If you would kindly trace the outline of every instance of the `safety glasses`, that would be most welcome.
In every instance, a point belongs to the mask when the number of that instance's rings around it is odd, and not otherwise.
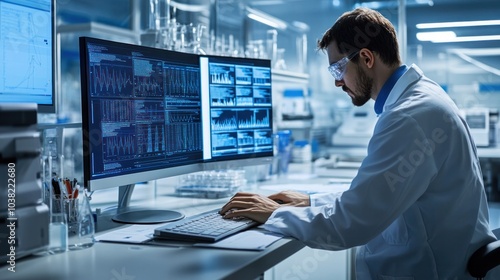
[[[328,66],[328,70],[334,78],[336,81],[342,80],[346,71],[346,67],[347,63],[357,55],[359,54],[359,51],[357,51],[353,53]]]

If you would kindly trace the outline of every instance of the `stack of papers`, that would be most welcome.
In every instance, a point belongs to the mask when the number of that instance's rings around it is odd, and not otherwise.
[[[214,243],[197,243],[193,245],[199,247],[221,248],[225,249],[244,250],[249,250],[260,251],[265,249],[275,242],[282,238],[283,236],[279,234],[270,232],[262,229],[250,229],[228,237],[224,239]]]
[[[256,229],[247,230],[236,234],[214,243],[196,243],[192,246],[202,247],[218,248],[240,250],[253,250],[258,251],[263,250],[284,236],[266,231],[263,229],[258,228]],[[144,243],[153,239],[154,238],[153,233],[155,228],[162,226],[163,224],[155,224],[153,225],[134,225],[122,228],[97,236],[96,237],[96,241],[125,243],[132,243],[136,244],[140,243]]]
[[[96,241],[118,242],[125,243],[142,243],[153,239],[154,229],[165,224],[153,224],[151,225],[133,225],[108,232],[95,237]]]

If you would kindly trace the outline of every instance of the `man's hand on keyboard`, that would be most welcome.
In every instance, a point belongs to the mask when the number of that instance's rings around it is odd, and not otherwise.
[[[252,193],[239,192],[231,198],[227,204],[223,206],[220,212],[225,218],[246,217],[261,223],[265,223],[267,220],[275,210],[282,206],[281,204],[267,197]]]
[[[301,207],[310,206],[310,198],[308,194],[305,194],[301,192],[286,190],[269,196],[268,198],[278,202],[278,203],[287,205],[288,206],[294,206]]]

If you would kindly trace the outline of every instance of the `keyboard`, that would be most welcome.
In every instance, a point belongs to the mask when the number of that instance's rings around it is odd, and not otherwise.
[[[154,236],[157,238],[183,241],[202,242],[215,242],[229,236],[253,227],[259,224],[258,222],[246,218],[230,219],[224,219],[219,213],[220,208],[199,214],[187,217],[181,220],[169,223],[154,230]]]

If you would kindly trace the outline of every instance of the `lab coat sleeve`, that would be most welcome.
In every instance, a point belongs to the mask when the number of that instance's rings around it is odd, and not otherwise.
[[[331,199],[330,203],[323,205],[311,207],[283,207],[276,210],[264,225],[266,229],[299,239],[310,247],[337,250],[344,249],[365,244],[383,231],[412,204],[421,196],[437,172],[437,168],[433,155],[433,146],[429,141],[431,132],[424,130],[413,117],[397,111],[386,117],[382,115],[379,119],[372,138],[368,146],[368,155],[362,163],[357,176],[353,180],[350,188],[339,196],[332,195],[321,197]],[[432,122],[435,116],[429,115],[427,120]]]
[[[310,197],[310,206],[315,207],[329,204],[337,198],[342,195],[341,191],[336,193],[321,193],[311,194]]]

